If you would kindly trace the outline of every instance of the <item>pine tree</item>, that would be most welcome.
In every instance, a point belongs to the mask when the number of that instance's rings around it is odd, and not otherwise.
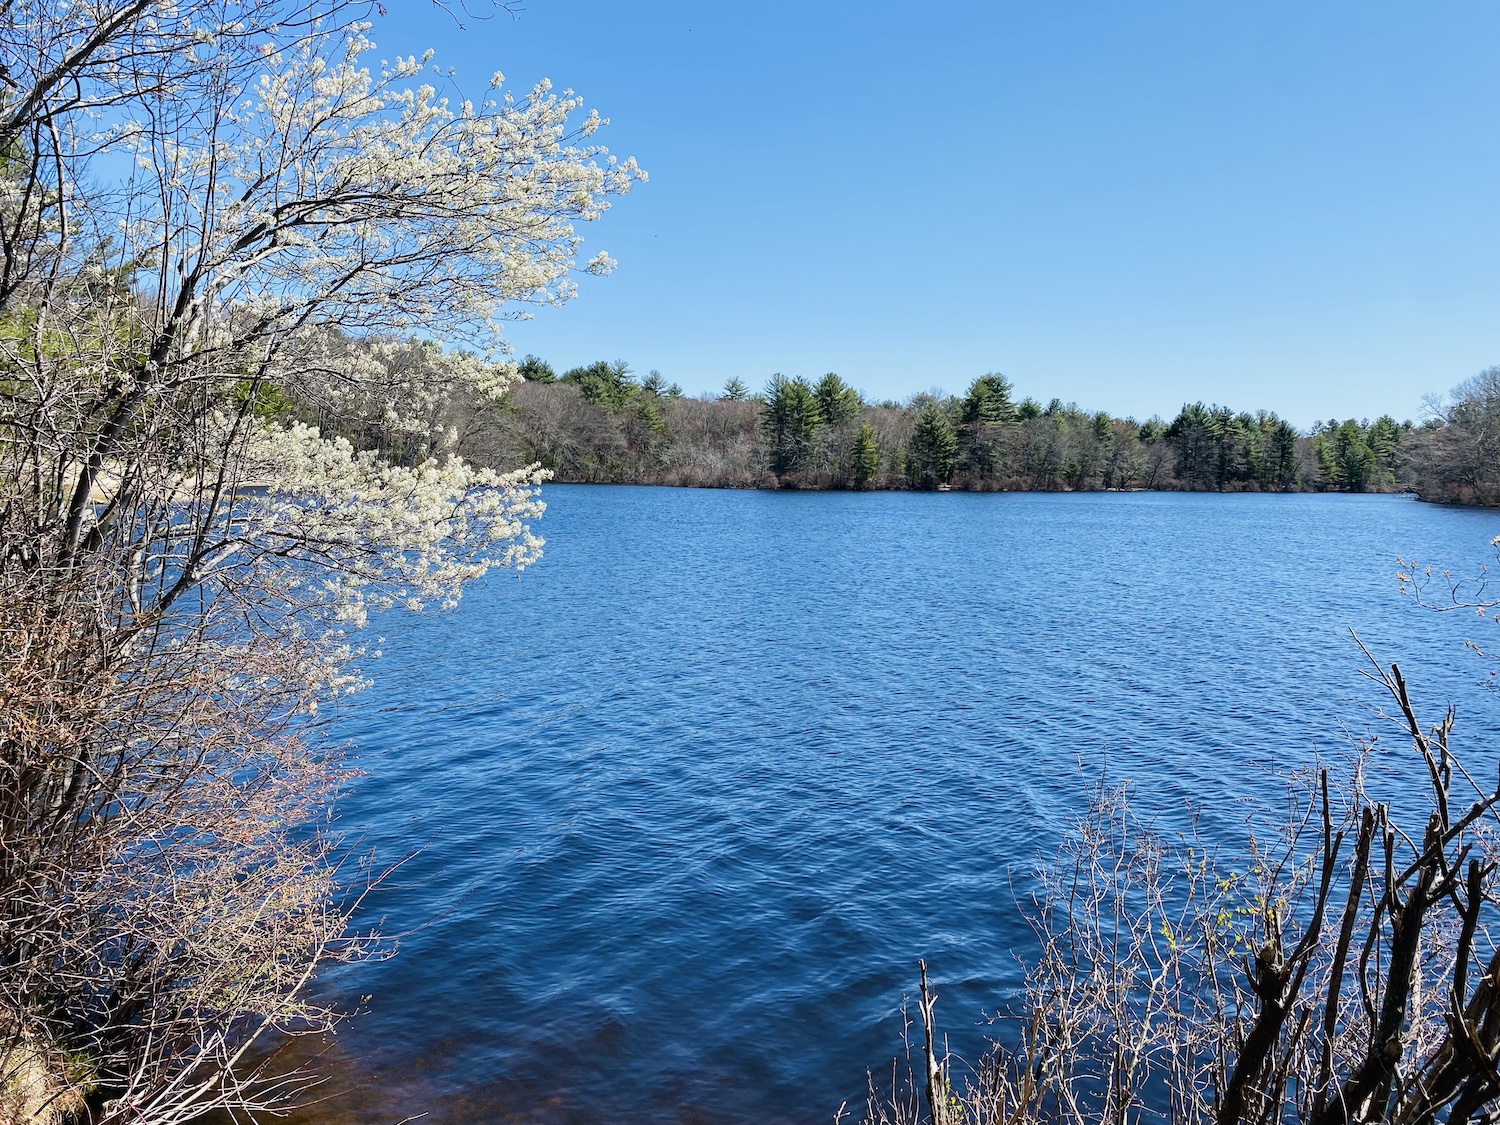
[[[879,449],[874,428],[869,423],[861,424],[852,449],[852,459],[855,484],[857,488],[867,488],[871,483],[879,464]]]
[[[541,383],[552,383],[556,381],[556,373],[550,364],[536,356],[528,354],[518,365],[519,374],[527,381]]]
[[[810,384],[803,378],[788,379],[778,373],[773,376],[767,387],[763,412],[763,424],[770,442],[770,464],[772,471],[780,475],[797,471],[806,465],[817,428],[822,420],[817,396]]]
[[[923,409],[916,424],[911,444],[912,452],[908,471],[914,484],[922,488],[934,488],[950,479],[956,463],[957,439],[952,425],[942,407],[935,402],[929,402]]]
[[[992,424],[1009,422],[1017,420],[1017,411],[1010,398],[1012,388],[1008,379],[997,373],[990,373],[973,380],[965,397],[963,419],[967,423],[981,423]]]
[[[820,380],[815,389],[822,421],[827,425],[836,427],[857,417],[862,406],[858,392],[844,383],[836,373],[828,373]]]

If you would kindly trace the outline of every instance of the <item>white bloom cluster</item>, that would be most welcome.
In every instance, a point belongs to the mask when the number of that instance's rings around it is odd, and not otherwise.
[[[608,273],[614,262],[602,252],[581,263],[575,223],[593,221],[646,174],[593,140],[606,120],[545,81],[518,97],[495,74],[488,101],[449,99],[438,87],[430,53],[375,63],[368,29],[337,2],[327,11],[259,0],[25,1],[0,35],[41,45],[35,61],[12,74],[34,97],[0,107],[0,135],[26,104],[54,113],[58,199],[80,202],[41,214],[31,261],[71,280],[67,289],[0,291],[0,299],[38,300],[36,317],[0,339],[8,369],[27,373],[12,404],[33,439],[10,446],[9,477],[53,482],[28,502],[37,557],[66,568],[97,559],[102,573],[122,576],[127,629],[180,611],[186,590],[211,581],[308,598],[310,572],[321,573],[319,605],[338,621],[362,620],[370,605],[452,605],[463,582],[494,566],[525,567],[541,547],[526,524],[541,513],[535,467],[506,476],[475,471],[458,459],[453,402],[495,404],[518,376],[497,330],[517,304],[563,302],[575,294],[574,272]],[[290,404],[360,439],[357,446],[296,423]],[[109,248],[70,264],[56,253],[87,244]],[[246,485],[269,485],[265,500],[246,501]],[[74,85],[67,94],[53,85],[58,66]],[[81,223],[109,239],[72,237]]]
[[[380,462],[371,451],[359,452],[344,438],[325,439],[313,428],[297,423],[287,429],[265,428],[259,436],[251,466],[269,475],[269,491],[242,520],[248,538],[317,563],[322,590],[336,602],[341,619],[362,625],[367,607],[402,603],[415,610],[434,600],[447,609],[456,604],[463,584],[497,565],[521,570],[539,557],[543,543],[527,525],[545,511],[536,486],[548,475],[535,466],[506,474],[474,469],[455,457],[405,468]]]
[[[291,332],[309,323],[333,323],[347,331],[424,332],[489,341],[511,302],[559,304],[576,294],[571,275],[581,241],[573,224],[595,219],[645,174],[633,160],[618,160],[588,140],[606,120],[593,113],[572,124],[582,99],[541,82],[524,96],[454,104],[430,84],[410,85],[423,71],[428,57],[398,59],[373,72],[363,63],[374,46],[356,25],[332,60],[328,36],[314,36],[263,57],[264,72],[243,87],[227,74],[212,117],[200,105],[186,106],[168,130],[134,121],[97,138],[126,144],[154,177],[155,205],[137,209],[125,227],[136,261],[185,263],[195,283],[179,338],[201,346],[243,345],[246,325],[262,340],[268,327]],[[614,263],[602,252],[585,264],[586,272],[607,273]],[[159,310],[164,317],[181,311],[176,302]]]
[[[0,935],[0,993],[13,1028],[68,1025],[66,1048],[99,1067],[89,1111],[101,1125],[183,1125],[213,1108],[283,1110],[289,1080],[247,1060],[252,1041],[270,1029],[325,1030],[335,1017],[301,990],[330,956],[352,956],[336,837],[307,825],[347,776],[332,754],[299,738],[319,701],[358,686],[352,633],[377,606],[453,606],[464,584],[496,566],[521,570],[538,558],[539,467],[503,474],[470,467],[456,453],[507,407],[495,405],[518,375],[497,332],[517,304],[568,300],[575,272],[607,272],[607,255],[582,263],[575,224],[593,220],[645,174],[592,141],[604,120],[546,84],[478,104],[444,97],[426,55],[373,66],[361,0],[13,0],[0,24],[0,600],[0,734],[10,778],[0,819],[0,890],[13,905],[9,940]]]

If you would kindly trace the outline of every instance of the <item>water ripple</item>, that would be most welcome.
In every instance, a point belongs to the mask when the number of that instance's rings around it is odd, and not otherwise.
[[[1464,570],[1486,559],[1496,518],[1380,496],[785,494],[559,486],[548,489],[547,557],[524,576],[489,580],[446,618],[388,617],[374,685],[332,729],[357,745],[366,771],[343,806],[344,823],[390,859],[421,849],[370,907],[388,931],[406,933],[395,961],[335,971],[323,986],[373,1000],[336,1042],[338,1093],[304,1117],[318,1121],[570,1121],[824,1122],[900,1049],[900,1005],[920,954],[934,964],[954,1047],[974,1052],[983,1042],[982,1019],[1015,987],[1030,935],[1014,904],[1031,892],[1030,872],[1101,773],[1133,783],[1169,827],[1203,808],[1207,830],[1238,838],[1245,799],[1268,791],[1262,763],[1290,764],[1343,750],[1341,726],[1374,730],[1373,703],[1346,628],[1404,664],[1420,699],[1460,707],[1460,742],[1490,755],[1500,728],[1480,663],[1461,647],[1474,621],[1420,611],[1396,596],[1397,553]]]

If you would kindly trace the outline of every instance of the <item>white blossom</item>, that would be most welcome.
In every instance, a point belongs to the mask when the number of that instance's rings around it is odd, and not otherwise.
[[[429,52],[375,64],[369,30],[341,0],[18,0],[1,19],[0,178],[0,728],[12,778],[0,844],[0,890],[26,886],[28,947],[0,947],[0,1032],[75,1021],[68,1047],[108,1065],[110,1085],[88,1109],[102,1125],[185,1125],[213,1106],[283,1108],[284,1085],[256,1088],[244,1051],[264,1029],[328,1029],[336,1016],[301,993],[316,967],[348,944],[334,835],[294,828],[328,802],[347,774],[299,740],[319,705],[360,687],[360,629],[373,609],[453,607],[465,585],[497,567],[520,571],[538,559],[541,468],[496,473],[464,463],[453,403],[492,411],[518,376],[499,331],[504,320],[575,296],[574,275],[611,269],[607,254],[582,255],[579,231],[645,175],[594,141],[605,120],[547,82],[513,94],[497,72],[484,102],[450,96]],[[357,442],[307,423],[358,420]],[[86,1005],[57,996],[62,964]]]

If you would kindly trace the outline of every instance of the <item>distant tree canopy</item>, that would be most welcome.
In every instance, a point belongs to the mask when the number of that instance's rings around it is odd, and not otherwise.
[[[1500,504],[1500,365],[1489,368],[1454,388],[1445,404],[1434,403],[1432,417],[1422,429],[1422,455],[1416,459],[1412,476],[1419,495],[1424,499],[1449,502]]]
[[[1315,431],[1313,446],[1325,484],[1353,492],[1362,492],[1379,485],[1396,484],[1402,434],[1399,425],[1389,416],[1383,416],[1373,424],[1350,419],[1340,423],[1330,422]]]
[[[801,377],[789,379],[778,373],[771,378],[764,393],[763,423],[767,438],[770,468],[779,475],[793,473],[807,466],[818,427],[824,421],[819,395],[807,381]]]
[[[669,384],[659,371],[652,370],[641,384],[641,390],[649,394],[661,397],[677,398],[683,395],[682,388],[675,382]]]
[[[1206,407],[1201,402],[1186,405],[1163,433],[1177,457],[1177,476],[1192,487],[1202,489],[1221,489],[1252,484],[1265,489],[1285,490],[1297,484],[1299,473],[1297,450],[1299,436],[1295,428],[1272,413],[1262,411],[1252,416],[1219,406]]]
[[[852,453],[852,461],[854,477],[853,484],[858,488],[868,488],[873,482],[880,463],[880,450],[875,429],[868,423],[862,423],[855,438]]]
[[[958,441],[947,413],[937,401],[930,401],[922,409],[914,428],[908,470],[913,484],[920,488],[932,488],[949,483],[956,464]]]
[[[828,373],[819,381],[814,390],[818,405],[821,421],[825,424],[836,427],[858,418],[863,404],[857,391],[845,384],[836,373]]]
[[[1500,367],[1491,368],[1460,385],[1421,427],[1391,418],[1318,422],[1304,433],[1272,411],[1246,412],[1202,401],[1186,403],[1171,420],[1120,418],[1053,397],[1044,404],[1033,396],[1016,399],[1011,382],[997,371],[977,376],[960,396],[925,391],[902,403],[868,401],[840,375],[828,372],[815,380],[774,374],[758,395],[736,376],[718,393],[691,399],[657,370],[637,382],[625,360],[599,361],[553,376],[550,363],[529,355],[517,365],[525,380],[502,406],[479,402],[431,422],[432,429],[458,435],[458,451],[486,465],[538,461],[562,480],[621,481],[746,487],[1036,489],[1151,489],[1241,491],[1415,491],[1427,500],[1500,504]],[[364,444],[379,432],[378,403],[371,401],[362,424],[349,409],[340,421],[321,413],[309,419]],[[306,409],[303,404],[265,400],[255,409]]]
[[[1017,409],[1011,402],[1012,386],[1002,374],[990,373],[975,379],[970,386],[963,403],[963,422],[968,425],[983,424],[1001,424],[1016,421],[1018,417]]]
[[[518,365],[518,371],[524,380],[542,383],[551,383],[556,381],[556,376],[553,367],[545,361],[533,355],[528,354]]]
[[[577,386],[585,400],[616,414],[620,413],[633,395],[640,389],[632,378],[629,365],[622,360],[611,362],[601,360],[587,366],[574,368],[564,373],[562,381]]]

